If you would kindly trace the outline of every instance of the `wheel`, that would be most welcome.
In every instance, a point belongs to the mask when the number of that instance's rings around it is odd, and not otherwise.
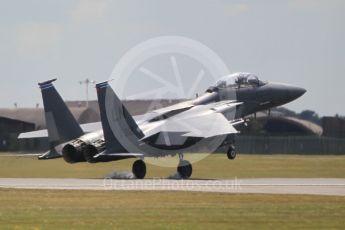
[[[138,160],[134,162],[132,167],[132,171],[134,175],[137,179],[143,179],[145,177],[146,173],[146,165],[144,161],[142,160]]]
[[[192,174],[192,166],[189,161],[185,160],[181,160],[177,168],[177,170],[180,175],[183,179],[189,179]]]
[[[227,152],[227,155],[228,159],[233,160],[235,159],[237,154],[236,155],[235,147],[234,146],[230,146]]]

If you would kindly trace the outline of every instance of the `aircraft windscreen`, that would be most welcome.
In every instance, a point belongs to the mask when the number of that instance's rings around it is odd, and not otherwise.
[[[255,75],[251,73],[235,73],[224,77],[217,81],[215,86],[219,88],[233,87],[237,87],[256,86],[256,87],[264,85],[265,83],[259,80],[259,78]]]

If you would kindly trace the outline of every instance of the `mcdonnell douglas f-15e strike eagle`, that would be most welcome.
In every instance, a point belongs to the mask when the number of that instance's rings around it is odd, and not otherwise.
[[[215,85],[209,87],[203,95],[197,98],[160,109],[152,111],[140,116],[132,117],[110,86],[107,81],[96,84],[97,93],[101,118],[101,122],[79,125],[52,83],[57,79],[50,80],[39,84],[42,93],[47,130],[34,131],[20,134],[18,138],[30,138],[49,137],[50,150],[39,156],[39,159],[52,159],[62,156],[67,163],[87,162],[92,163],[113,161],[130,158],[139,158],[133,163],[132,172],[136,178],[141,179],[145,177],[146,171],[145,157],[159,157],[179,155],[180,161],[176,169],[182,178],[189,178],[192,173],[192,164],[183,158],[184,153],[211,152],[222,146],[227,146],[227,155],[228,159],[234,159],[236,155],[234,144],[234,135],[238,132],[236,128],[245,121],[244,117],[259,111],[268,110],[274,107],[282,105],[292,101],[304,94],[306,90],[302,88],[285,84],[261,81],[256,75],[249,73],[234,73],[217,81]]]

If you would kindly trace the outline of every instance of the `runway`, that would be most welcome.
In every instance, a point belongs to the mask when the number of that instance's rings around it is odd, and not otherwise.
[[[0,188],[40,189],[73,190],[117,190],[140,191],[189,191],[212,192],[233,193],[237,194],[246,193],[277,194],[295,194],[318,195],[330,195],[345,196],[345,179],[302,179],[296,178],[292,179],[282,178],[239,179],[225,180],[201,180],[197,179],[183,180],[159,179],[149,179],[139,180],[131,179],[127,180],[109,179],[56,179],[34,178],[0,178]]]

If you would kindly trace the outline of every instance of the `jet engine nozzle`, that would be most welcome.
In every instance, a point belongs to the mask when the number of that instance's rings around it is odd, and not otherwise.
[[[78,139],[76,139],[72,141],[64,146],[62,150],[62,155],[64,159],[67,163],[72,163],[85,162],[85,160],[83,154],[83,148],[84,148],[86,144],[82,141]]]
[[[91,163],[95,163],[99,162],[99,160],[94,158],[94,156],[104,151],[105,149],[105,143],[103,140],[99,140],[97,141],[92,143],[85,146],[85,147],[83,150],[83,155],[86,162]]]

